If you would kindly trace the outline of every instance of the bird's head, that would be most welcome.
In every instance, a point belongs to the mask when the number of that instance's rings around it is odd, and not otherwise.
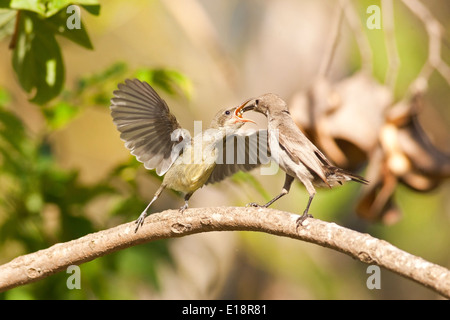
[[[242,104],[238,107],[235,107],[227,109],[223,109],[218,112],[212,120],[210,128],[216,129],[233,130],[237,130],[242,127],[245,123],[250,122],[254,123],[254,121],[242,117],[244,106],[247,104],[248,100]]]
[[[243,108],[242,112],[250,111],[252,110],[263,114],[267,116],[274,113],[284,111],[282,110],[287,110],[287,104],[280,97],[275,94],[271,93],[267,93],[257,98],[249,100]]]

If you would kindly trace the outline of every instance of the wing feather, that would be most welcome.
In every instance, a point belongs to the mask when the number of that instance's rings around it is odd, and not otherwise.
[[[148,83],[140,81],[136,79],[131,80],[127,79],[125,82],[118,85],[118,89],[113,92],[114,96],[111,100],[111,114],[114,122],[126,147],[148,169],[156,169],[157,175],[163,175],[170,167],[176,158],[172,153],[173,147],[180,142],[180,140],[172,141],[171,136],[174,131],[181,128],[175,116],[170,111],[166,103]]]
[[[281,148],[283,148],[292,160],[297,163],[302,163],[307,168],[312,171],[326,183],[327,181],[323,168],[324,164],[331,164],[329,161],[321,152],[303,133],[294,123],[290,117],[283,123],[287,124],[284,128],[283,132],[279,133],[278,140]]]
[[[239,171],[249,171],[269,162],[270,156],[268,148],[267,134],[267,130],[259,130],[249,134],[235,134],[226,136],[223,140],[218,142],[217,146],[218,154],[218,161],[206,184],[218,182],[234,174]]]

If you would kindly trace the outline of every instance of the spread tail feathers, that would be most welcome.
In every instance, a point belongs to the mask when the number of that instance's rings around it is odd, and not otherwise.
[[[327,171],[326,175],[327,181],[331,184],[329,185],[333,185],[333,183],[337,183],[341,184],[346,181],[354,181],[363,184],[367,184],[370,182],[369,181],[362,177],[340,168],[332,166],[327,166],[326,171]]]

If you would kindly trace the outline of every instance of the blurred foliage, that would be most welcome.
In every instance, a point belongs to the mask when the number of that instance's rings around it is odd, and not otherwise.
[[[428,51],[426,45],[417,46],[416,43],[427,43],[427,37],[425,27],[418,28],[415,23],[413,14],[399,1],[394,1],[395,21],[395,40],[397,45],[400,64],[399,69],[398,76],[395,83],[394,94],[397,99],[403,97],[410,84],[418,75],[427,57]],[[383,29],[373,29],[363,28],[364,34],[368,38],[372,51],[373,57],[373,75],[379,82],[384,84],[389,67],[388,55],[386,48],[386,35]],[[353,2],[358,9],[361,21],[365,21],[367,18],[366,8],[371,5],[377,5],[381,7],[381,0],[362,0]],[[353,50],[355,55],[357,50]],[[352,61],[357,61],[357,59],[352,59]]]
[[[64,85],[65,71],[60,46],[56,38],[57,35],[64,37],[88,49],[94,49],[78,12],[67,11],[66,7],[72,3],[84,5],[87,11],[93,14],[99,15],[99,5],[96,0],[66,1],[55,0],[51,1],[14,1],[0,0],[0,26],[3,31],[0,34],[4,36],[9,33],[13,34],[10,46],[13,51],[13,68],[23,89],[34,96],[30,100],[38,104],[44,104],[57,96],[61,91]],[[80,19],[80,27],[67,28],[68,18],[72,15],[79,15],[73,19]]]
[[[189,80],[178,72],[159,69],[155,71],[142,69],[130,73],[125,63],[116,63],[103,71],[80,79],[74,90],[65,90],[58,99],[42,108],[47,124],[43,132],[36,135],[30,134],[22,120],[7,108],[11,99],[6,90],[0,90],[0,159],[1,163],[0,178],[0,254],[3,258],[2,264],[13,257],[9,255],[12,248],[24,254],[48,247],[57,242],[68,241],[99,230],[105,226],[95,225],[89,214],[89,208],[92,203],[99,201],[106,206],[111,217],[117,216],[122,223],[131,220],[146,206],[146,201],[139,196],[136,176],[142,165],[130,156],[129,161],[117,166],[103,179],[94,184],[87,185],[80,182],[77,170],[66,170],[59,167],[47,137],[53,132],[65,126],[83,111],[83,106],[99,105],[103,108],[108,105],[113,86],[128,76],[135,77],[156,73],[158,81],[146,78],[149,83],[170,94],[178,90],[188,95]],[[75,290],[70,292],[64,284],[68,276],[63,273],[57,274],[45,281],[1,293],[0,297],[11,299],[20,298],[62,299],[79,298],[118,298],[114,291],[117,281],[127,281],[131,288],[138,285],[143,281],[157,290],[158,282],[156,267],[162,260],[170,263],[171,259],[167,245],[168,241],[159,241],[148,245],[144,245],[110,255],[104,259],[99,259],[83,265],[83,291]],[[134,298],[134,292],[121,292],[120,298]],[[146,171],[147,175],[161,180],[155,173]],[[115,279],[116,272],[124,276],[120,279]],[[181,78],[184,88],[178,88]]]
[[[149,83],[152,83],[162,88],[167,92],[171,94],[177,93],[177,89],[181,90],[188,98],[192,98],[192,85],[188,78],[182,74],[174,70],[158,69],[149,70],[147,69],[139,69],[136,73],[136,78]]]
[[[42,16],[47,18],[52,16],[57,13],[71,4],[81,5],[86,8],[87,11],[93,14],[99,15],[99,7],[98,0],[80,0],[76,1],[68,0],[56,0],[34,1],[12,0],[0,0],[0,8],[9,8],[17,10],[25,10],[37,13]]]

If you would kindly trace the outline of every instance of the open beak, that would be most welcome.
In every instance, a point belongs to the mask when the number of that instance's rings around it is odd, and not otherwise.
[[[245,112],[254,110],[257,107],[253,104],[249,104],[251,105],[246,105],[246,106],[242,108],[241,112],[243,113]],[[248,101],[247,102],[248,104]]]
[[[248,99],[250,100],[247,100],[235,110],[234,115],[236,122],[250,122],[256,124],[253,120],[243,118],[242,116],[244,112],[249,110],[250,109],[245,110],[246,108],[246,104],[252,99]]]

